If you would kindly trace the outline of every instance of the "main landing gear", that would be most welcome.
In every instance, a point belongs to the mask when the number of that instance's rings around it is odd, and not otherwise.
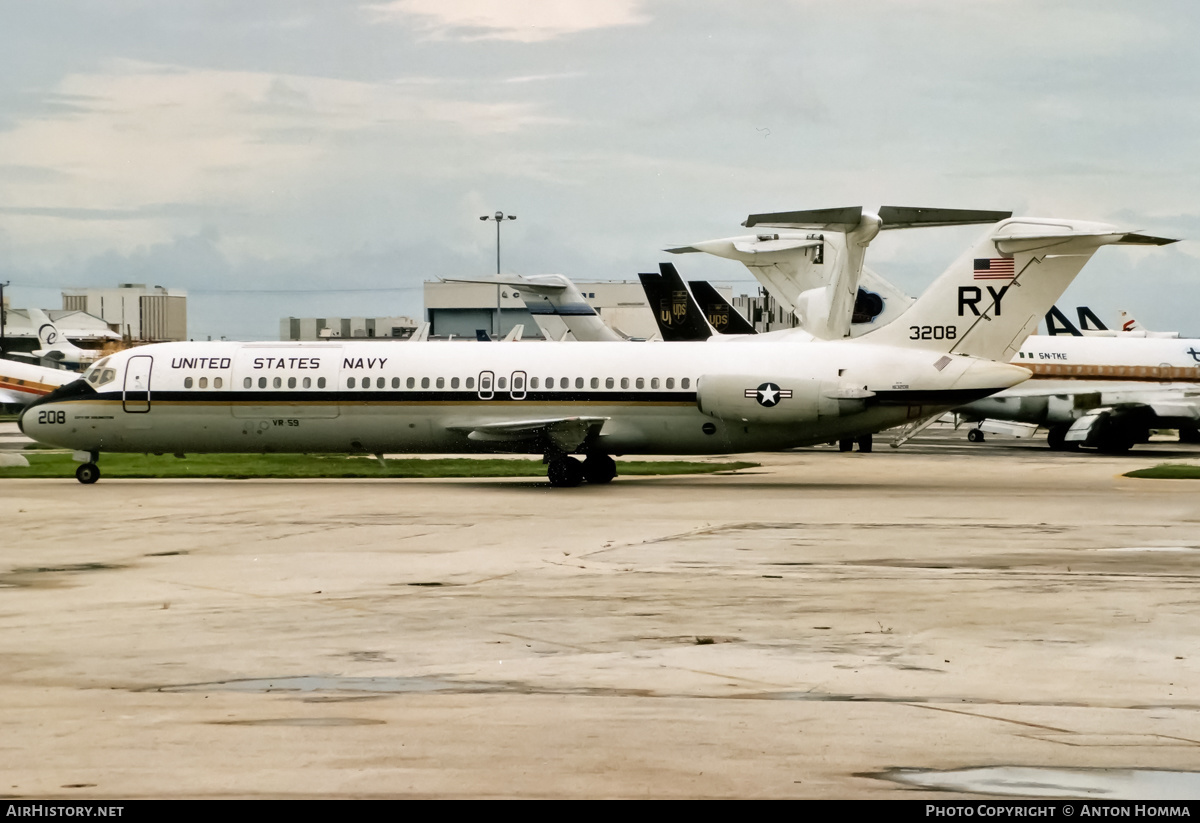
[[[873,446],[873,435],[866,435],[858,438],[846,438],[838,441],[839,451],[844,452],[849,452],[853,450],[856,443],[860,453],[871,453]]]
[[[615,461],[609,455],[599,454],[590,454],[581,462],[576,458],[566,455],[561,455],[548,459],[548,480],[553,487],[572,487],[580,485],[584,481],[594,484],[606,484],[616,477],[617,473]]]
[[[75,452],[75,460],[85,461],[77,469],[75,473],[78,481],[83,484],[87,485],[94,484],[100,477],[100,471],[95,461],[99,458],[98,452]]]
[[[969,442],[976,443],[981,443],[985,442],[984,432],[981,429],[973,428],[968,431],[967,438]]]

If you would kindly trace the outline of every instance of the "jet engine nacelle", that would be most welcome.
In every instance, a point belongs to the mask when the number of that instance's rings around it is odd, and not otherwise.
[[[846,386],[834,381],[788,378],[766,375],[705,375],[699,379],[697,387],[697,406],[704,413],[720,420],[753,423],[789,424],[809,422],[854,414],[865,410],[865,400],[874,394],[863,387]]]

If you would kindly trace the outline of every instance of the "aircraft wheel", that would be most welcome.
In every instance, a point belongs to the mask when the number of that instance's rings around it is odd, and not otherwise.
[[[984,433],[978,429],[969,429],[967,437],[968,441],[974,443],[980,443],[985,442]]]
[[[615,462],[610,456],[599,454],[588,455],[582,465],[582,469],[584,477],[588,483],[597,484],[605,484],[611,482],[617,475],[617,470]]]
[[[84,463],[79,466],[75,473],[78,481],[83,484],[93,484],[100,478],[100,471],[97,465],[93,463]]]
[[[872,435],[866,435],[857,439],[859,453],[868,453],[872,452],[873,443],[873,439]]]
[[[1048,429],[1047,439],[1048,445],[1051,450],[1061,451],[1066,450],[1074,450],[1078,446],[1074,443],[1066,443],[1065,436],[1069,428],[1068,426],[1057,426]]]
[[[838,441],[839,451],[844,452],[849,452],[853,450],[854,443],[854,439],[843,439]]]
[[[584,478],[584,469],[582,464],[576,459],[569,457],[560,457],[551,461],[548,466],[548,479],[552,487],[571,487],[578,486]]]

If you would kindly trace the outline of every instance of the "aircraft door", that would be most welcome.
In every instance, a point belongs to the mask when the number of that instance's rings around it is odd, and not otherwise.
[[[489,400],[493,398],[494,394],[494,383],[495,379],[493,371],[482,371],[479,375],[477,395],[481,400]]]
[[[123,408],[125,412],[134,413],[149,413],[151,400],[150,381],[153,362],[152,356],[144,355],[130,357],[126,365],[123,396]]]
[[[516,400],[525,400],[527,376],[525,371],[514,371],[511,376],[511,399]]]

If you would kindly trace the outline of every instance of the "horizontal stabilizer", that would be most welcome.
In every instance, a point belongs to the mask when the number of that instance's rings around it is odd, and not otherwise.
[[[1165,238],[1134,233],[1127,233],[1115,244],[1122,245],[1154,245],[1158,246],[1171,244],[1179,241],[1176,239]]]
[[[752,214],[741,224],[746,227],[753,227],[759,225],[786,228],[819,229],[841,231],[849,231],[858,226],[862,216],[862,207],[852,207],[795,211],[759,214]]]
[[[446,277],[441,279],[445,282],[454,282],[491,285],[507,285],[515,287],[522,287],[538,291],[561,292],[567,288],[566,283],[559,281],[559,275],[544,275],[526,276],[509,274],[480,277]]]
[[[1124,239],[1133,236],[1120,231],[1073,231],[1067,226],[1063,231],[1049,232],[1024,233],[1021,225],[1005,227],[1002,231],[1007,232],[1009,228],[1016,228],[1016,232],[999,234],[993,237],[995,248],[1003,254],[1028,253],[1055,249],[1059,246],[1088,239],[1095,247],[1106,245],[1131,244]],[[1177,241],[1152,238],[1163,242],[1153,243],[1133,243],[1137,245],[1161,245]]]
[[[969,225],[995,223],[1011,217],[1012,212],[1007,211],[881,206],[878,213],[882,229],[891,229]],[[741,225],[748,227],[761,226],[802,229],[817,229],[833,231],[849,231],[858,226],[863,214],[862,206],[842,208],[781,212],[750,215]]]
[[[995,223],[1013,216],[1011,211],[1002,211],[955,209],[882,206],[877,214],[883,222],[882,229],[892,229],[922,227],[936,227]]]

